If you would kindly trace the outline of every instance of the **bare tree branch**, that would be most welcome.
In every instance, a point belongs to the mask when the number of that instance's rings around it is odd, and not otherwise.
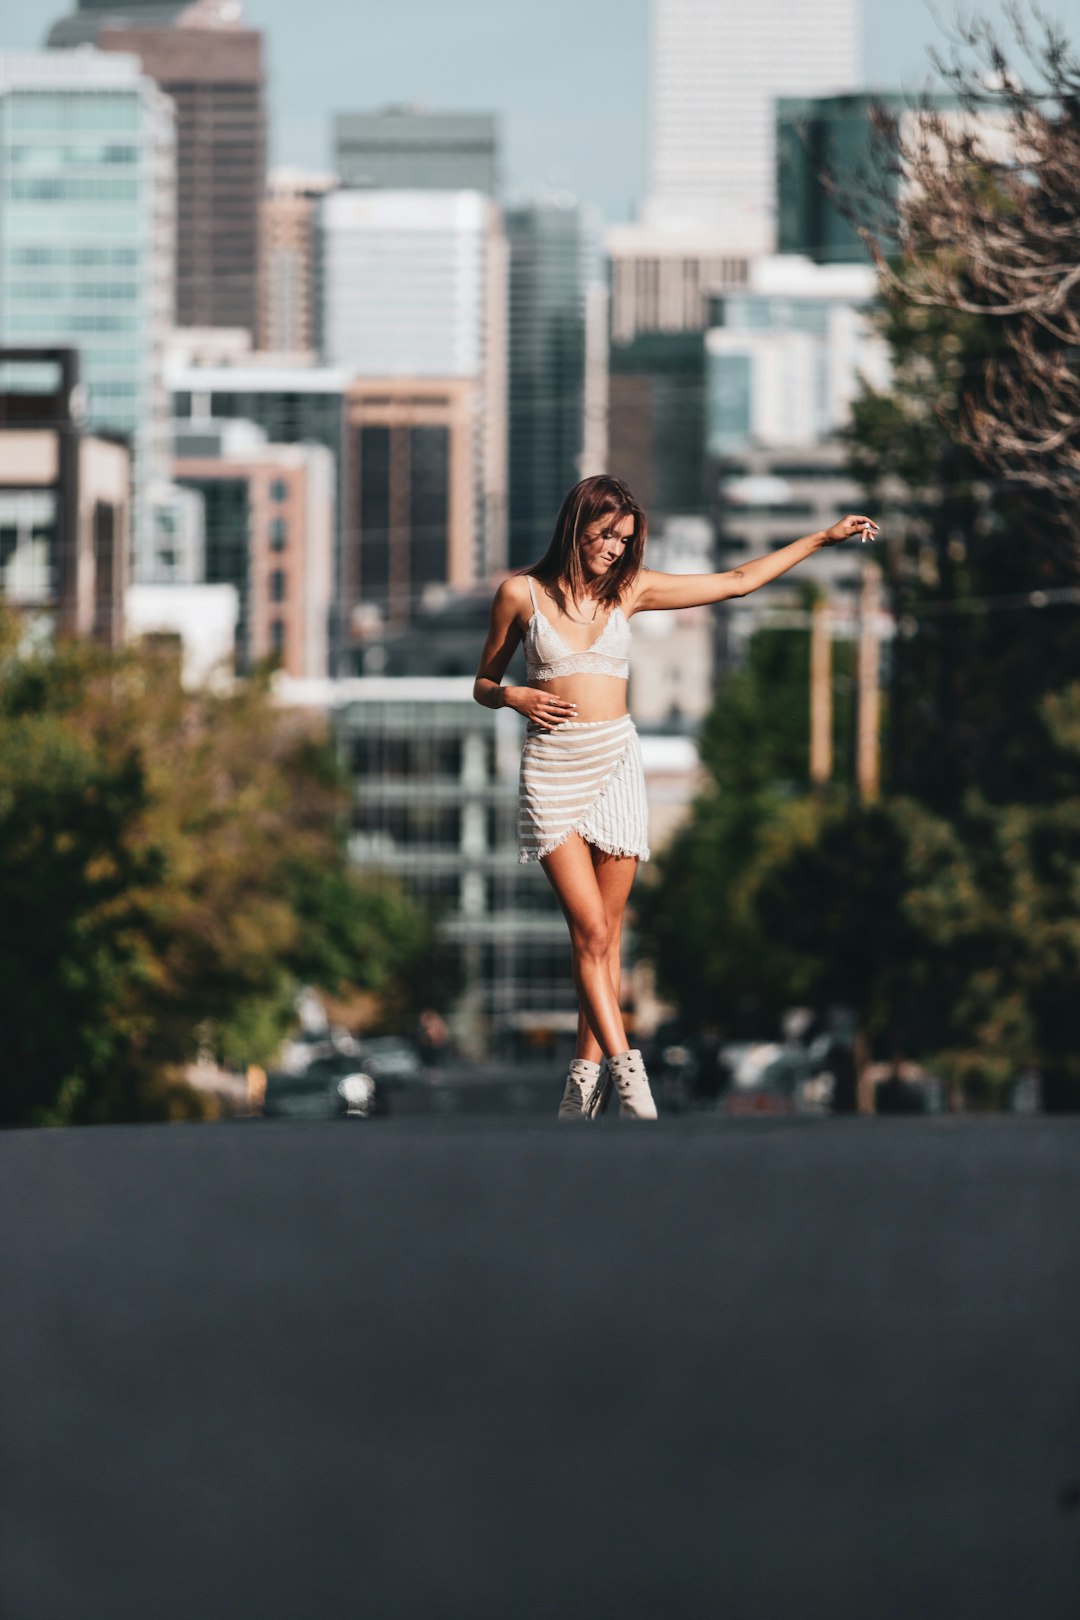
[[[907,304],[981,318],[999,330],[998,356],[962,385],[959,417],[961,438],[1000,481],[1039,491],[1045,508],[1080,543],[1080,66],[1057,27],[1036,10],[1031,24],[1014,4],[1009,14],[1019,64],[1010,61],[988,25],[976,17],[956,25],[951,58],[936,57],[934,66],[956,100],[956,110],[944,111],[926,102],[903,121],[879,111],[875,116],[876,138],[890,152],[874,213],[865,196],[846,198],[852,218],[876,265],[884,295]]]

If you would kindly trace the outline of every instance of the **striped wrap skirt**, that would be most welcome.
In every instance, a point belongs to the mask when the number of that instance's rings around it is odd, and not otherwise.
[[[595,722],[564,721],[547,730],[529,722],[520,767],[518,813],[519,863],[540,860],[574,833],[608,854],[649,860],[647,804],[640,741],[629,713],[615,719]]]

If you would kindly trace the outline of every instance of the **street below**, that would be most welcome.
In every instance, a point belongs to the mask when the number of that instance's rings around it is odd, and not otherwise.
[[[1073,1620],[1080,1579],[1080,1119],[992,1117],[726,1119],[711,1115],[568,1129],[528,1115],[16,1130],[1,1134],[3,1489],[0,1609],[11,1620],[480,1620],[670,1620],[680,1616],[751,1620]]]

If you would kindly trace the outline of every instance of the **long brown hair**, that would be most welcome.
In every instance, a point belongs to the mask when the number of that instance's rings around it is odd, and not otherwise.
[[[609,569],[596,590],[597,600],[607,603],[617,603],[641,567],[647,533],[647,522],[644,512],[622,480],[608,475],[595,475],[581,481],[569,491],[561,506],[549,547],[539,562],[524,571],[548,587],[564,613],[566,591],[577,602],[584,594],[586,579],[581,560],[581,537],[589,526],[599,519],[610,516],[620,519],[633,515],[634,532],[619,560]]]

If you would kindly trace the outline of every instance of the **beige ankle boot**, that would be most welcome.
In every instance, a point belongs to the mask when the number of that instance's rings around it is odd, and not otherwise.
[[[591,1107],[599,1086],[601,1074],[601,1065],[576,1057],[570,1064],[563,1096],[559,1106],[557,1116],[560,1121],[574,1121],[592,1118]]]
[[[599,1076],[590,1098],[583,1107],[587,1118],[594,1121],[599,1119],[606,1110],[613,1088],[612,1079],[607,1059],[603,1058],[599,1066]]]
[[[657,1112],[640,1050],[632,1049],[624,1053],[617,1054],[607,1059],[607,1066],[620,1100],[619,1114],[621,1118],[657,1120]]]

